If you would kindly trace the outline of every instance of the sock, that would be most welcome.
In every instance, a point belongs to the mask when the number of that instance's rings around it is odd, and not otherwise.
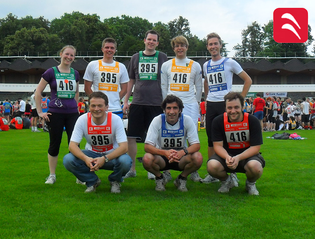
[[[182,176],[181,173],[178,177],[178,178],[183,180],[187,180],[187,178]]]
[[[156,179],[159,180],[164,178],[163,174],[160,175],[162,176],[157,177],[156,175]]]

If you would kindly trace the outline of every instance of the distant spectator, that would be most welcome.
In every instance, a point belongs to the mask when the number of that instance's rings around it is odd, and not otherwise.
[[[17,116],[18,117],[13,118],[10,123],[10,128],[13,129],[19,129],[17,130],[23,129],[23,121],[21,117]]]
[[[0,131],[8,131],[9,129],[9,122],[5,119],[7,118],[4,118],[2,113],[0,113]]]

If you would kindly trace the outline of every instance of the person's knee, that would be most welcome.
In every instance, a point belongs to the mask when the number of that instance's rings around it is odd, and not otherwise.
[[[66,154],[63,158],[63,164],[66,169],[70,169],[69,168],[72,164],[75,157],[74,156],[72,153],[70,153]]]
[[[154,156],[152,154],[148,153],[147,153],[143,156],[142,163],[145,169],[146,168],[151,166],[154,159]]]
[[[245,167],[246,171],[249,171],[251,174],[256,175],[261,175],[263,171],[263,170],[262,166],[260,162],[256,160],[252,160],[248,162]]]
[[[201,153],[200,152],[196,152],[192,154],[192,160],[195,166],[200,167],[201,167],[201,166],[203,162],[203,158]]]
[[[222,171],[224,168],[220,162],[216,160],[209,160],[207,163],[207,170],[209,174],[215,174],[220,171]]]
[[[122,154],[124,155],[121,155],[118,159],[119,162],[123,168],[128,168],[128,170],[130,169],[132,162],[132,161],[131,157],[127,154]]]

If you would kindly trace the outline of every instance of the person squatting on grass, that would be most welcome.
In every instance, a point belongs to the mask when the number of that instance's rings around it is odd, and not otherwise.
[[[263,143],[261,127],[258,119],[254,116],[247,113],[243,113],[242,108],[244,104],[244,99],[242,95],[234,92],[230,92],[224,97],[226,106],[226,112],[218,116],[213,120],[212,129],[212,136],[215,154],[209,158],[207,165],[207,170],[209,174],[221,181],[221,186],[218,191],[221,193],[228,193],[231,188],[235,186],[231,178],[232,177],[226,173],[233,173],[238,172],[245,173],[247,178],[246,183],[246,189],[250,195],[260,195],[255,184],[257,180],[261,177],[266,162],[260,154],[260,148]]]
[[[130,170],[132,162],[131,157],[127,154],[128,148],[127,137],[124,128],[123,122],[119,116],[111,112],[107,112],[109,107],[108,102],[108,98],[103,92],[94,92],[90,94],[89,99],[90,112],[79,117],[75,125],[70,142],[69,147],[70,153],[64,156],[63,163],[66,169],[75,175],[80,182],[85,182],[87,187],[85,193],[95,192],[101,181],[95,173],[98,169],[102,169],[114,171],[108,176],[111,186],[111,193],[120,193],[120,184],[123,180],[123,176]],[[80,151],[79,144],[84,137],[87,142],[84,150]]]
[[[36,107],[38,115],[46,121],[49,132],[50,142],[48,152],[48,158],[50,174],[45,183],[48,184],[54,184],[56,181],[56,175],[55,173],[57,165],[59,151],[63,132],[65,127],[69,142],[75,123],[79,115],[77,106],[79,91],[79,83],[80,77],[79,72],[70,67],[72,62],[74,61],[76,50],[73,46],[67,45],[60,50],[61,63],[57,67],[53,67],[44,72],[35,92],[35,97]],[[43,113],[41,103],[41,94],[49,83],[51,91],[51,100],[49,103],[49,110],[47,113]]]
[[[145,169],[155,175],[156,191],[165,191],[165,186],[168,181],[166,176],[160,172],[171,169],[173,170],[182,171],[176,179],[174,183],[178,190],[183,191],[188,191],[186,186],[187,178],[191,173],[196,171],[201,167],[203,158],[200,152],[198,152],[200,148],[200,143],[196,127],[191,117],[182,114],[183,106],[181,99],[174,95],[167,95],[162,104],[162,108],[165,113],[155,117],[150,124],[145,142],[145,146],[144,148],[146,153],[143,158],[143,165]],[[188,140],[189,147],[187,147],[187,142]]]

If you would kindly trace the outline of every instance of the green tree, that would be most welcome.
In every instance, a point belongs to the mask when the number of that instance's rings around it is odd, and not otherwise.
[[[171,47],[170,41],[171,37],[170,36],[170,32],[167,24],[165,24],[159,21],[160,22],[155,23],[153,29],[154,30],[158,32],[160,37],[159,38],[159,45],[157,49],[161,50],[162,51],[167,54],[169,54],[173,52],[172,48]]]
[[[304,43],[278,43],[274,41],[273,36],[273,21],[271,20],[266,24],[265,24],[263,28],[265,36],[264,46],[264,50],[257,56],[281,57],[305,57],[310,55],[307,52],[307,47],[312,43],[314,39],[312,35],[311,34],[311,28],[309,25],[308,30],[308,40]]]
[[[263,46],[265,35],[263,30],[261,26],[255,21],[244,30],[243,30],[241,34],[242,36],[242,43],[237,45],[232,48],[236,51],[235,56],[238,57],[254,57],[258,55],[259,53],[263,51]],[[249,61],[254,61],[254,59],[249,59]],[[243,59],[242,61],[247,61],[247,59]]]
[[[5,45],[4,48],[4,55],[40,55],[47,54],[47,52],[55,52],[57,46],[60,47],[60,43],[58,43],[58,37],[55,35],[49,35],[45,28],[37,28],[33,27],[32,29],[23,28],[20,30],[16,31],[14,35],[7,36],[4,40]]]
[[[190,37],[191,35],[189,24],[189,21],[181,16],[180,15],[178,19],[175,19],[169,22],[168,25],[170,33],[170,37],[173,38],[179,35],[182,35],[186,37]]]
[[[122,52],[122,49],[126,50],[126,46],[130,44],[123,41],[132,39],[132,42],[138,46],[142,45],[141,49],[143,49],[143,41],[145,37],[145,33],[153,28],[153,24],[147,20],[139,17],[132,17],[125,15],[120,16],[122,17],[114,17],[104,20],[104,24],[105,23],[109,30],[109,34],[108,36],[112,37],[116,40],[118,45],[117,49]],[[139,49],[136,47],[132,49]]]

